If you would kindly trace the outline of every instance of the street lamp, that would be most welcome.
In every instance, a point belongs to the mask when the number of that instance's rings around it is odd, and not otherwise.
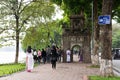
[[[93,17],[93,13],[94,15],[93,10],[93,1],[92,3],[92,29],[91,42],[91,54],[93,54],[94,42],[94,28]]]

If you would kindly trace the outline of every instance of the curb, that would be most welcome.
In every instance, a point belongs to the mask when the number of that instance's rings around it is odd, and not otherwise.
[[[116,68],[118,67],[113,67],[114,73],[118,76],[120,76],[120,69]]]

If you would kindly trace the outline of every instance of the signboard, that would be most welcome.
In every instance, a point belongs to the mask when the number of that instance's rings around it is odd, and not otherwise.
[[[109,24],[110,24],[111,18],[111,16],[109,15],[102,15],[98,17],[98,24],[102,25]]]

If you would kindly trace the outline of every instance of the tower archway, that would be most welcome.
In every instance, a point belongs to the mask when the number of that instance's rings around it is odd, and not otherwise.
[[[62,44],[64,51],[63,58],[63,62],[66,62],[66,50],[69,49],[70,49],[72,54],[71,55],[71,62],[75,61],[74,60],[74,55],[73,57],[75,47],[80,48],[82,49],[83,57],[83,62],[88,63],[92,62],[91,61],[90,45],[90,39],[91,41],[90,34],[90,30],[84,27],[84,20],[83,16],[78,15],[74,15],[70,17],[71,24],[70,27],[69,27],[64,24],[63,25],[63,29],[62,40]]]
[[[73,55],[73,62],[79,62],[80,58],[79,55],[82,47],[79,45],[73,45],[71,49],[72,57]]]

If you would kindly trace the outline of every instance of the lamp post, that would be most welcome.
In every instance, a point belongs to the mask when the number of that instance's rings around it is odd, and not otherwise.
[[[92,29],[91,42],[91,54],[93,54],[94,44],[94,31],[93,18],[93,13],[94,15],[93,10],[93,1],[92,3]]]

